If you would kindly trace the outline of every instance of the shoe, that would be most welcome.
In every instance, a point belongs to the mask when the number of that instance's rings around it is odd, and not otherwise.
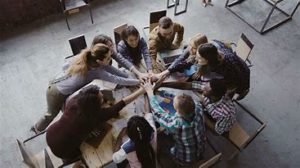
[[[38,134],[43,131],[39,131],[36,126],[37,125],[33,125],[30,129],[30,131],[32,131],[36,134]]]

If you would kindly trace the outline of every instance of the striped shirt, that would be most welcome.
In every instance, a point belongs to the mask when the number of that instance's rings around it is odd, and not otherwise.
[[[215,131],[220,135],[230,130],[233,125],[236,121],[236,110],[234,105],[231,99],[227,98],[224,95],[219,101],[215,102],[214,103],[210,102],[209,98],[205,97],[204,100],[203,104],[204,106],[204,110],[216,121],[215,126]]]
[[[186,164],[196,161],[201,158],[203,151],[204,153],[205,137],[205,133],[202,116],[201,114],[202,110],[200,104],[196,104],[195,114],[187,119],[180,116],[177,112],[175,114],[170,114],[164,111],[160,106],[155,96],[151,96],[150,99],[150,104],[154,115],[154,119],[164,128],[170,133],[172,134],[175,141],[175,145],[171,149],[171,153],[176,159],[179,163]]]

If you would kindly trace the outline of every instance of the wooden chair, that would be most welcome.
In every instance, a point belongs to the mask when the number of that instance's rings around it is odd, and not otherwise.
[[[76,55],[80,53],[83,48],[84,50],[87,46],[87,42],[86,44],[85,36],[83,35],[79,35],[81,36],[77,36],[72,38],[68,40],[72,51],[73,55],[67,57],[64,59],[67,59]]]
[[[146,34],[149,34],[144,31],[147,29],[149,29],[149,33],[157,26],[158,26],[159,19],[162,17],[166,16],[167,12],[166,10],[159,10],[161,11],[156,11],[150,12],[150,21],[149,26],[143,28],[143,32],[146,38],[147,37],[149,36]]]
[[[26,146],[25,143],[25,141],[21,142],[21,141],[17,139],[17,142],[23,161],[28,167],[33,168],[39,168],[43,167],[48,168],[57,168],[55,167],[61,168],[71,164],[75,162],[80,160],[80,158],[76,158],[76,159],[65,162],[64,162],[59,158],[54,155],[51,151],[49,147],[47,147],[40,152],[34,155]],[[42,134],[37,135],[39,136],[40,135]],[[38,137],[37,136],[33,136],[36,137]],[[30,141],[32,139],[31,137]],[[26,143],[28,141],[27,139]]]
[[[118,47],[118,43],[121,41],[122,37],[121,35],[123,30],[127,27],[127,23],[120,25],[114,28],[114,39],[116,47],[116,50],[118,50],[117,45]]]
[[[211,148],[214,154],[213,156],[208,159],[201,160],[198,164],[199,166],[199,168],[207,168],[211,167],[221,160],[222,154],[223,153],[218,152],[214,146],[212,144],[208,138],[206,138],[206,143],[207,141],[208,147],[210,147]],[[207,148],[206,148],[206,151],[209,149]],[[208,152],[206,152],[204,152],[206,153]]]
[[[249,67],[253,66],[253,65],[249,59],[250,54],[254,46],[254,44],[248,39],[244,33],[242,33],[241,36],[236,45],[235,51],[238,56],[247,63]]]
[[[251,134],[246,131],[242,126],[240,122],[238,121],[234,124],[229,132],[229,134],[225,136],[226,135],[222,136],[227,139],[230,143],[234,145],[234,147],[238,149],[238,151],[241,151],[247,147],[256,137],[266,126],[266,123],[264,122],[260,119],[254,114],[238,102],[236,101],[234,101],[242,110],[248,114],[261,125],[256,129],[254,133]],[[204,120],[207,127],[211,129],[210,130],[216,134],[214,131],[214,127],[215,123],[205,115],[204,116]],[[237,151],[235,151],[230,158],[233,158],[237,153]]]
[[[91,21],[93,25],[93,19],[92,12],[90,7],[90,3],[89,0],[60,0],[61,7],[62,9],[63,14],[64,12],[66,22],[69,30],[70,30],[70,26],[69,25],[67,16],[70,14],[76,13],[79,12],[80,9],[87,7],[89,10]]]

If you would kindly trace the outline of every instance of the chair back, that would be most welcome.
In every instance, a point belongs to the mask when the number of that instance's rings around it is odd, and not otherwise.
[[[238,39],[236,50],[235,50],[237,55],[243,60],[245,61],[249,59],[248,58],[254,46],[252,42],[250,42],[250,41],[246,36],[246,35],[242,33],[242,34],[239,40]]]
[[[249,141],[250,137],[248,134],[241,126],[237,121],[232,127],[229,132],[229,136],[228,139],[240,150],[242,150],[247,143]]]
[[[199,168],[208,168],[212,166],[218,162],[221,158],[222,157],[222,153],[218,153],[211,158],[205,162],[200,165]]]
[[[150,13],[150,17],[149,32],[151,32],[157,25],[158,27],[158,23],[160,18],[166,16],[167,12],[166,10],[162,10],[160,11],[155,11]]]
[[[86,42],[85,37],[84,35],[82,35],[69,39],[69,42],[73,55],[76,55],[80,53],[83,48],[84,50],[87,46]]]
[[[117,46],[120,41],[121,41],[122,37],[121,35],[123,30],[127,27],[127,23],[120,25],[114,28],[114,37],[116,48],[117,50]]]

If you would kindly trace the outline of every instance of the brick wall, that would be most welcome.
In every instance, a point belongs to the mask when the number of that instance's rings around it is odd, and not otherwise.
[[[0,0],[0,30],[2,30],[22,25],[23,24],[28,23],[33,21],[50,15],[53,14],[61,12],[61,8],[60,5],[59,0]]]

